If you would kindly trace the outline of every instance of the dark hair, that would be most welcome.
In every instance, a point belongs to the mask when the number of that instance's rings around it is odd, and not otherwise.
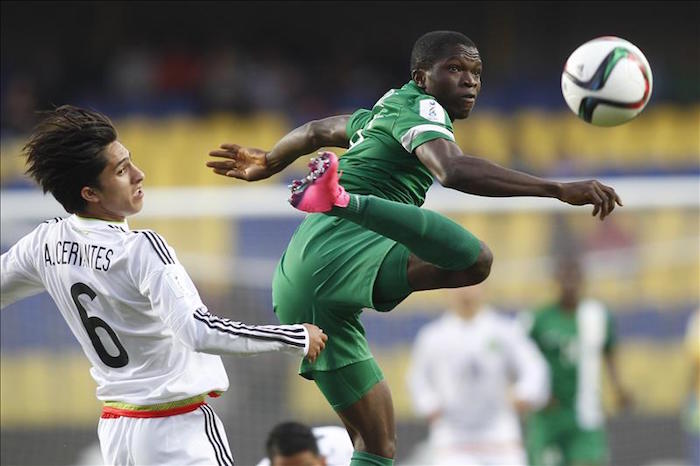
[[[315,456],[319,454],[317,442],[310,427],[300,423],[291,421],[277,424],[269,434],[266,443],[266,449],[268,458],[272,461],[276,455],[289,456],[306,451],[311,451]]]
[[[463,34],[455,31],[431,31],[418,38],[414,44],[411,55],[410,70],[412,72],[417,69],[429,69],[438,60],[443,57],[447,52],[448,47],[460,44],[469,47],[476,47],[472,40]]]
[[[42,112],[45,117],[35,128],[29,140],[22,149],[26,158],[28,167],[26,173],[35,179],[42,188],[44,193],[50,192],[63,207],[70,213],[80,212],[85,209],[86,202],[81,195],[81,190],[84,186],[99,187],[98,177],[108,162],[104,155],[104,148],[117,139],[117,132],[109,118],[97,112],[68,105],[63,105],[51,111]]]

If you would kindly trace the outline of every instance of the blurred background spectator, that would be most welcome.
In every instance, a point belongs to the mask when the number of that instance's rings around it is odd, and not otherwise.
[[[430,424],[427,442],[415,449],[411,464],[472,465],[526,465],[527,461],[521,433],[519,416],[540,408],[548,402],[550,394],[549,371],[545,360],[538,349],[515,320],[502,314],[486,304],[484,284],[450,290],[450,308],[442,316],[421,328],[417,335],[408,372],[408,386],[416,413]]]

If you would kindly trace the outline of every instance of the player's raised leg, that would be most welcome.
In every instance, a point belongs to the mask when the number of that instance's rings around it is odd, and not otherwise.
[[[349,220],[404,245],[412,253],[408,263],[408,279],[413,291],[471,285],[483,281],[489,274],[493,256],[487,246],[468,231],[451,220],[435,212],[412,205],[395,202],[373,196],[348,194],[339,183],[337,156],[331,152],[324,152],[310,163],[310,173],[304,179],[295,181],[291,186],[290,202],[294,207],[307,212],[322,212]]]

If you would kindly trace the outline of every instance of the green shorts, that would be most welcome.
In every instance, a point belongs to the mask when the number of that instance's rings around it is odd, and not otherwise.
[[[341,411],[350,406],[359,400],[376,384],[384,379],[383,373],[373,358],[365,361],[358,362],[332,371],[314,371],[312,374],[315,382],[325,397],[336,411]]]
[[[394,241],[346,220],[321,214],[313,214],[307,216],[295,232],[275,271],[272,288],[274,310],[281,324],[302,323],[312,323],[320,327],[328,336],[327,345],[313,364],[303,359],[299,374],[313,380],[313,371],[331,371],[372,358],[360,317],[362,309],[369,308],[386,311],[391,309],[410,293],[406,275],[409,251]],[[391,255],[393,262],[390,267],[397,272],[383,274],[383,288],[399,290],[396,296],[388,296],[385,302],[373,303],[373,292],[378,272],[388,254],[395,246],[397,253]]]
[[[604,429],[583,429],[578,426],[574,410],[568,409],[555,408],[533,414],[527,419],[525,437],[529,464],[535,466],[576,465],[576,464],[601,465],[608,463],[608,450],[606,436]]]

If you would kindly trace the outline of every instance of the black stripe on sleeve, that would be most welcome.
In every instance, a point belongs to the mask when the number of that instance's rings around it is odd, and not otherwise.
[[[166,257],[170,260],[170,262],[174,264],[175,262],[172,257],[164,240],[160,235],[153,231],[148,230],[150,231],[149,232],[153,237],[157,244],[159,244]]]
[[[218,317],[198,308],[195,312],[204,319],[213,324],[219,324],[224,326],[233,330],[257,332],[265,334],[284,336],[292,339],[305,341],[305,332],[303,328],[286,328],[278,326],[251,326],[243,324],[239,322],[235,322],[228,319]]]
[[[145,230],[145,232],[153,241],[156,246],[161,252],[167,263],[175,264],[171,257],[168,250],[163,241],[156,233],[151,230]]]
[[[249,330],[236,330],[232,328],[228,328],[224,325],[211,322],[204,318],[196,314],[192,314],[194,318],[208,326],[211,329],[236,336],[265,341],[270,341],[277,342],[296,347],[304,348],[306,342],[290,341],[290,338],[295,338],[289,336],[277,334],[275,335],[270,335],[254,333]]]
[[[293,334],[304,334],[304,328],[291,328],[291,325],[285,325],[281,326],[275,325],[247,325],[240,322],[236,322],[226,318],[223,318],[213,315],[207,311],[200,307],[195,311],[201,316],[213,321],[218,321],[236,328],[243,329],[263,331],[269,331],[275,333],[280,333],[289,334],[289,336],[297,337],[299,336]]]
[[[161,260],[164,264],[171,264],[163,254],[158,247],[154,241],[148,233],[150,232],[143,230],[138,232],[141,233],[146,237],[156,253]]]

